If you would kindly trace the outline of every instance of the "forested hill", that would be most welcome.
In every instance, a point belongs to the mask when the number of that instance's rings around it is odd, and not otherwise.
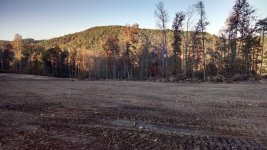
[[[231,14],[226,18],[226,22],[218,37],[214,35],[207,33],[206,27],[209,23],[206,16],[204,4],[201,0],[188,12],[179,12],[175,15],[171,29],[167,29],[166,26],[168,15],[164,8],[163,2],[159,2],[156,6],[155,15],[157,19],[158,30],[148,29],[141,29],[138,24],[122,26],[103,26],[95,27],[79,32],[47,40],[36,41],[32,39],[23,39],[21,35],[16,34],[13,41],[0,41],[0,72],[16,72],[36,74],[42,74],[63,77],[76,77],[100,79],[131,79],[166,78],[173,76],[177,77],[196,79],[196,78],[205,80],[209,77],[229,77],[240,74],[246,76],[255,77],[267,75],[267,53],[265,49],[267,42],[265,42],[265,33],[267,30],[267,18],[257,19],[254,8],[249,4],[247,0],[237,0],[234,5]]]
[[[62,48],[67,48],[65,47],[74,48],[83,47],[87,49],[98,47],[102,41],[105,41],[109,35],[110,34],[112,34],[121,35],[123,26],[98,26],[100,27],[95,27],[87,29],[87,30],[59,37],[50,39],[48,40],[43,40],[38,43],[47,48],[55,47],[56,45]]]
[[[38,41],[31,39],[22,39],[21,35],[16,35],[14,41],[0,41],[0,72],[17,72],[64,77],[76,77],[100,79],[103,78],[146,79],[152,77],[166,77],[172,75],[182,74],[186,77],[203,79],[203,70],[207,71],[207,76],[214,76],[220,74],[227,76],[237,73],[244,74],[249,72],[248,69],[259,73],[260,55],[260,44],[254,45],[249,52],[251,54],[249,59],[244,59],[243,53],[239,53],[234,62],[231,56],[236,53],[231,52],[229,48],[232,43],[226,38],[204,33],[205,55],[202,46],[202,35],[198,30],[189,32],[181,31],[179,37],[174,31],[170,30],[140,29],[137,24],[129,26],[107,26],[95,27],[79,32],[47,40],[42,40]],[[262,73],[266,73],[265,64],[265,57],[263,57]],[[166,32],[166,46],[163,46],[163,36]],[[240,40],[236,45],[240,48]],[[260,39],[255,35],[256,42]],[[203,58],[206,58],[205,63]]]
[[[96,49],[98,50],[102,49],[102,45],[107,39],[110,35],[114,35],[118,36],[118,38],[121,44],[125,41],[125,37],[124,32],[125,26],[118,26],[115,25],[111,26],[103,26],[93,27],[88,29],[84,31],[79,32],[47,40],[43,40],[39,42],[38,43],[47,49],[47,48],[51,48],[57,46],[58,46],[62,49],[71,49],[84,48],[88,50]],[[141,29],[139,30],[139,34],[140,36],[144,35],[147,36],[152,46],[159,46],[158,44],[160,43],[161,37],[161,31],[157,29]],[[167,30],[167,36],[168,48],[170,52],[172,48],[171,44],[173,43],[173,33],[171,30]],[[213,42],[209,44],[215,45],[214,44],[216,37],[215,35],[207,34],[206,37],[211,42]]]

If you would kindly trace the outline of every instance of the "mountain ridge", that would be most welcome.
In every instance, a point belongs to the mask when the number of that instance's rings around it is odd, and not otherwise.
[[[87,49],[92,49],[94,48],[101,49],[101,43],[105,41],[107,38],[109,34],[113,34],[117,35],[120,41],[123,41],[123,29],[127,26],[117,25],[107,25],[105,26],[97,26],[89,28],[79,32],[71,33],[65,35],[42,40],[37,40],[30,38],[23,39],[27,44],[31,43],[38,44],[48,49],[53,47],[58,46],[63,49],[72,48],[74,49],[83,47]],[[160,43],[161,31],[162,30],[156,29],[138,28],[141,30],[139,30],[141,34],[146,34],[151,42],[152,45],[157,45]],[[168,28],[167,32],[168,42],[168,49],[172,49],[171,43],[172,45],[173,39],[172,30]],[[217,37],[216,35],[212,34],[206,32],[208,36]],[[7,42],[11,42],[13,41],[4,40],[0,40],[1,41]],[[194,31],[189,31],[190,34]],[[187,31],[183,31],[184,33]]]
[[[103,43],[107,38],[110,34],[114,34],[118,37],[120,41],[124,41],[123,29],[127,26],[113,25],[110,25],[106,26],[96,26],[79,32],[73,33],[58,37],[53,38],[46,40],[42,40],[37,43],[47,48],[49,48],[53,47],[58,46],[63,49],[72,48],[79,48],[83,47],[87,49],[95,49],[93,48],[101,49],[101,43]],[[144,34],[149,37],[148,38],[152,45],[158,45],[160,42],[161,34],[161,30],[157,29],[146,29],[140,28],[139,32],[140,34]],[[171,29],[168,29],[167,32],[168,45],[168,49],[172,49],[173,38],[173,34]],[[207,33],[207,38],[213,37],[218,38],[216,37],[218,36]],[[189,31],[190,34],[193,31]]]

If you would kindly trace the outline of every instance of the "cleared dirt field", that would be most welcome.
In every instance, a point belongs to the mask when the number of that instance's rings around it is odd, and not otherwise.
[[[0,74],[0,149],[123,149],[243,149],[266,149],[267,145],[267,83],[222,84],[200,83],[167,83],[127,81],[73,81],[66,79],[10,74]]]

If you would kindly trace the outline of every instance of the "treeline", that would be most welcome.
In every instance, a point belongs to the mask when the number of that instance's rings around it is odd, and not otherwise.
[[[21,35],[17,34],[12,42],[0,41],[0,68],[1,72],[13,72],[76,78],[103,79],[130,79],[141,80],[151,78],[166,78],[171,76],[183,79],[188,78],[206,80],[207,78],[219,76],[230,77],[237,74],[252,76],[260,76],[267,73],[267,54],[264,50],[264,38],[267,27],[267,19],[258,20],[255,15],[255,11],[249,4],[248,0],[236,0],[231,14],[226,20],[226,24],[218,37],[207,33],[206,28],[209,23],[206,17],[204,3],[201,1],[191,6],[185,11],[178,11],[173,20],[172,29],[166,29],[169,22],[168,12],[165,10],[163,2],[159,2],[156,6],[155,12],[155,16],[157,20],[158,30],[140,29],[138,24],[119,26],[95,27],[82,32],[68,35],[62,37],[49,40],[39,41],[35,41],[31,39],[22,39]]]

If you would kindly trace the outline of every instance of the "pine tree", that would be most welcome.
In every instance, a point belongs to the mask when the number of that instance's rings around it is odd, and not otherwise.
[[[173,49],[173,54],[172,69],[172,73],[173,75],[177,75],[177,73],[181,73],[182,72],[181,67],[182,57],[181,59],[181,54],[182,36],[182,23],[185,18],[185,14],[182,12],[178,12],[175,17],[174,20],[172,28],[173,28],[173,32],[174,42],[172,43]]]
[[[208,24],[208,22],[206,20],[206,14],[204,5],[202,1],[199,1],[196,5],[196,7],[198,11],[200,16],[199,23],[200,28],[202,37],[202,45],[203,61],[203,80],[206,80],[206,57],[205,42],[205,33],[204,33],[206,29],[206,27]]]

